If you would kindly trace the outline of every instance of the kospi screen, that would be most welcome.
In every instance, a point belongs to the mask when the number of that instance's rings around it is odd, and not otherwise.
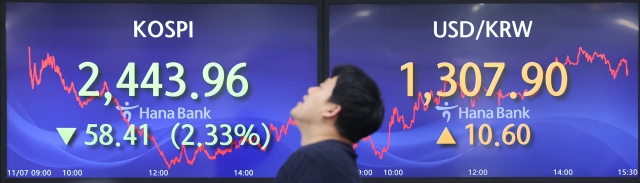
[[[168,4],[36,3],[12,3],[6,5],[6,53],[7,81],[7,101],[5,110],[8,115],[7,132],[3,138],[7,138],[7,178],[112,178],[165,177],[273,177],[291,152],[299,147],[299,133],[288,113],[306,92],[307,87],[318,84],[318,8],[316,4]]]
[[[572,3],[561,4],[330,4],[329,9],[329,65],[348,63],[360,66],[376,80],[381,89],[386,108],[384,123],[378,132],[354,145],[359,156],[358,161],[362,177],[638,177],[638,3]]]

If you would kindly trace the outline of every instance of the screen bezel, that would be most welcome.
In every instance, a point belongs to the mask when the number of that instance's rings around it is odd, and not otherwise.
[[[324,26],[324,61],[326,65],[325,71],[330,70],[329,65],[329,46],[330,6],[334,4],[416,4],[476,4],[480,3],[489,4],[551,4],[574,3],[606,3],[629,2],[637,2],[640,11],[640,3],[632,0],[605,1],[599,0],[483,0],[434,0],[430,1],[410,0],[324,0],[323,12],[324,16],[323,20]],[[640,182],[640,175],[637,177],[445,177],[431,178],[427,177],[419,178],[364,178],[364,182],[373,182],[377,183],[390,182],[400,182],[404,183],[415,182]],[[640,35],[638,41],[640,42]]]
[[[207,1],[197,0],[77,0],[31,0],[30,2],[65,3],[126,3],[165,4],[316,4],[317,8],[318,47],[317,72],[318,78],[316,82],[320,83],[330,75],[329,60],[329,8],[331,4],[468,4],[483,3],[487,4],[498,3],[516,4],[525,3],[592,3],[596,2],[611,3],[610,1],[580,0],[524,0],[520,1],[512,0],[434,0],[430,1],[410,0],[213,0]],[[7,165],[7,147],[7,138],[2,136],[0,150],[1,158],[0,162],[2,171],[0,182],[76,182],[80,183],[89,182],[122,183],[135,182],[227,182],[231,183],[248,182],[272,182],[274,178],[79,178],[8,178],[6,173]],[[640,177],[631,177],[619,178],[613,177],[601,178],[571,177],[553,178],[521,177],[515,178],[493,177],[476,177],[472,178],[464,177],[430,178],[364,178],[362,182],[615,182],[640,182]],[[6,86],[7,79],[6,32],[0,38],[2,49],[0,49],[0,63],[2,63],[0,71],[0,101],[6,109]],[[7,111],[3,109],[0,113],[0,123],[2,135],[7,135]],[[6,2],[26,2],[17,0],[9,1],[2,0],[0,19],[6,25]],[[615,2],[638,2],[634,0],[619,0]]]
[[[1,37],[2,47],[0,51],[1,66],[0,73],[0,92],[1,96],[0,101],[3,105],[2,110],[0,110],[0,121],[3,137],[1,138],[2,144],[0,147],[1,158],[0,163],[2,167],[2,175],[0,182],[31,182],[35,183],[44,182],[48,183],[69,182],[87,183],[100,182],[108,183],[151,182],[157,183],[170,182],[226,182],[231,183],[254,182],[272,182],[274,178],[8,178],[6,173],[7,167],[7,139],[3,136],[7,134],[7,119],[6,86],[5,81],[7,81],[6,27]],[[138,4],[311,4],[316,5],[317,17],[317,58],[316,62],[317,83],[322,82],[324,77],[322,68],[325,68],[322,56],[323,51],[322,42],[322,4],[322,0],[216,0],[212,1],[192,0],[37,0],[27,1],[11,0],[7,1],[3,0],[2,3],[0,18],[4,26],[6,23],[6,2],[25,2],[48,3],[105,3]]]

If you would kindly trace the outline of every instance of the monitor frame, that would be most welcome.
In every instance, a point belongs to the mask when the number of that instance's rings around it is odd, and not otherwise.
[[[1,183],[15,182],[20,183],[24,182],[35,183],[61,183],[65,182],[84,183],[92,183],[96,182],[109,183],[130,183],[149,182],[153,183],[186,182],[194,183],[205,182],[239,183],[250,182],[262,183],[273,182],[273,178],[170,178],[73,178],[8,178],[6,173],[7,167],[7,140],[6,136],[7,132],[7,102],[6,94],[7,90],[7,69],[6,28],[0,37],[2,47],[0,50],[0,102],[3,106],[0,111],[0,121],[2,138],[0,137],[1,144],[0,149],[1,157],[0,161],[2,173],[0,179]],[[316,5],[317,17],[317,62],[317,83],[324,81],[323,61],[322,32],[322,0],[31,0],[27,1],[13,0],[2,0],[0,8],[0,21],[6,26],[6,2],[13,2],[57,3],[85,3],[92,4],[96,3],[131,4],[312,4]]]
[[[325,71],[329,71],[330,55],[329,50],[330,6],[334,4],[421,4],[477,4],[481,3],[488,4],[553,4],[576,3],[616,3],[621,2],[632,3],[638,1],[630,0],[605,1],[601,0],[433,0],[429,1],[413,0],[324,0],[323,12],[324,16],[323,20],[324,26],[324,53]],[[363,182],[372,183],[377,183],[398,182],[402,183],[427,182],[467,182],[471,183],[484,182],[569,182],[577,182],[581,183],[592,182],[640,182],[640,175],[637,177],[442,177],[434,178],[430,177],[410,178],[400,178],[396,177],[390,178],[364,178]],[[638,8],[640,11],[640,3],[638,3]],[[640,35],[638,41],[640,44]],[[638,55],[640,56],[640,51]]]
[[[154,0],[31,0],[27,2],[66,3],[119,3],[171,4],[315,4],[317,8],[318,47],[317,72],[317,84],[321,82],[330,75],[329,60],[329,19],[330,5],[335,4],[474,4],[478,3],[493,4],[552,3],[611,3],[610,1],[596,0],[489,0],[482,1],[478,0],[434,0],[430,1],[410,0]],[[89,182],[119,183],[148,182],[158,183],[171,182],[220,182],[227,183],[256,182],[272,182],[274,178],[7,178],[6,170],[7,166],[7,137],[7,119],[6,102],[7,76],[6,31],[0,37],[2,47],[0,53],[0,102],[4,106],[0,113],[0,131],[3,136],[0,139],[0,152],[1,156],[0,163],[2,172],[0,182],[32,182],[36,183],[43,182],[51,183],[64,182],[82,183]],[[543,178],[537,177],[520,177],[516,178],[496,177],[477,177],[471,178],[467,177],[425,178],[363,178],[363,182],[375,183],[380,182],[400,182],[404,183],[415,182],[640,182],[640,177],[631,177],[619,178],[611,177],[603,178],[581,177]],[[6,25],[6,2],[26,2],[18,0],[3,0],[0,12],[0,21]],[[634,0],[619,0],[615,2],[638,2]],[[640,2],[638,5],[640,10]]]

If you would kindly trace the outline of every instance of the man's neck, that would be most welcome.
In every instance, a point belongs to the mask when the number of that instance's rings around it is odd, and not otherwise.
[[[315,143],[328,140],[336,140],[348,144],[353,144],[347,138],[343,137],[337,133],[336,129],[325,125],[298,125],[301,132],[301,146],[304,146]]]

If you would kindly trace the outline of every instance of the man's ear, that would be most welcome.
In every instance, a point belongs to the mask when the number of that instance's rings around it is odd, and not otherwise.
[[[330,109],[326,111],[322,114],[324,118],[337,118],[337,116],[341,109],[341,106],[336,104],[333,104]]]

